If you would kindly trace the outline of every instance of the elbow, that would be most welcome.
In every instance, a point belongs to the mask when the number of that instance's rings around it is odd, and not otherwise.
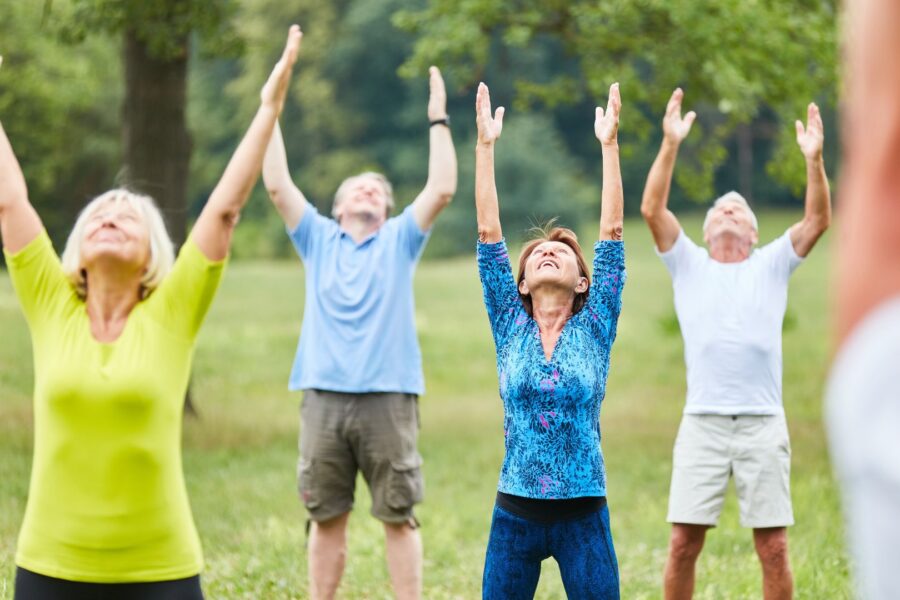
[[[651,206],[646,203],[642,203],[640,210],[641,215],[645,221],[652,221],[656,217],[657,213]]]
[[[601,231],[601,238],[610,240],[619,241],[623,239],[623,220],[617,220],[615,222],[604,224]]]
[[[479,224],[478,227],[478,238],[481,243],[496,243],[502,239],[500,228],[496,227]]]

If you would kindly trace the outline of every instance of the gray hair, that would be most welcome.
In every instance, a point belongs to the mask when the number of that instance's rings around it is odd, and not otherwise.
[[[83,299],[87,296],[87,279],[82,267],[82,245],[85,227],[92,216],[100,209],[107,205],[120,202],[126,203],[141,216],[149,234],[150,256],[145,273],[141,281],[141,298],[145,298],[160,285],[165,276],[171,271],[175,259],[173,243],[167,232],[161,212],[152,199],[148,196],[136,194],[125,189],[120,188],[108,191],[91,201],[82,209],[68,238],[61,259],[63,271],[74,286],[79,297]]]
[[[735,191],[730,191],[715,200],[712,206],[707,212],[703,225],[703,231],[706,232],[713,210],[722,204],[728,202],[734,202],[741,205],[749,213],[754,230],[758,232],[758,222],[757,218],[746,199],[742,195]]]
[[[350,188],[361,179],[373,179],[381,185],[385,193],[387,205],[387,216],[393,211],[395,204],[392,185],[386,177],[380,173],[368,171],[346,178],[339,186],[335,194],[332,211],[332,215],[336,216],[336,209],[346,196]]]

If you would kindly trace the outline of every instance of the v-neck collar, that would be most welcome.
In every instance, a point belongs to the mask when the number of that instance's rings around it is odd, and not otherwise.
[[[566,321],[557,338],[549,359],[548,359],[544,350],[542,335],[539,324],[535,318],[531,318],[533,324],[536,332],[535,338],[545,367],[554,364],[557,352],[569,325],[575,316],[573,313]]]

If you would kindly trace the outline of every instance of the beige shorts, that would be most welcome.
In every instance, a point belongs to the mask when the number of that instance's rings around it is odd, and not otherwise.
[[[693,524],[715,526],[722,509],[729,478],[733,475],[739,503],[741,525],[750,528],[785,527],[794,524],[790,492],[790,442],[784,415],[742,415],[734,416],[684,414],[673,451],[673,467],[667,520],[672,523]]]

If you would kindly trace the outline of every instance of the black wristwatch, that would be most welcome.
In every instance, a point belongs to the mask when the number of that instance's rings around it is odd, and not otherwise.
[[[450,117],[448,114],[446,117],[434,120],[430,120],[430,127],[437,125],[444,125],[448,127],[450,126]]]

